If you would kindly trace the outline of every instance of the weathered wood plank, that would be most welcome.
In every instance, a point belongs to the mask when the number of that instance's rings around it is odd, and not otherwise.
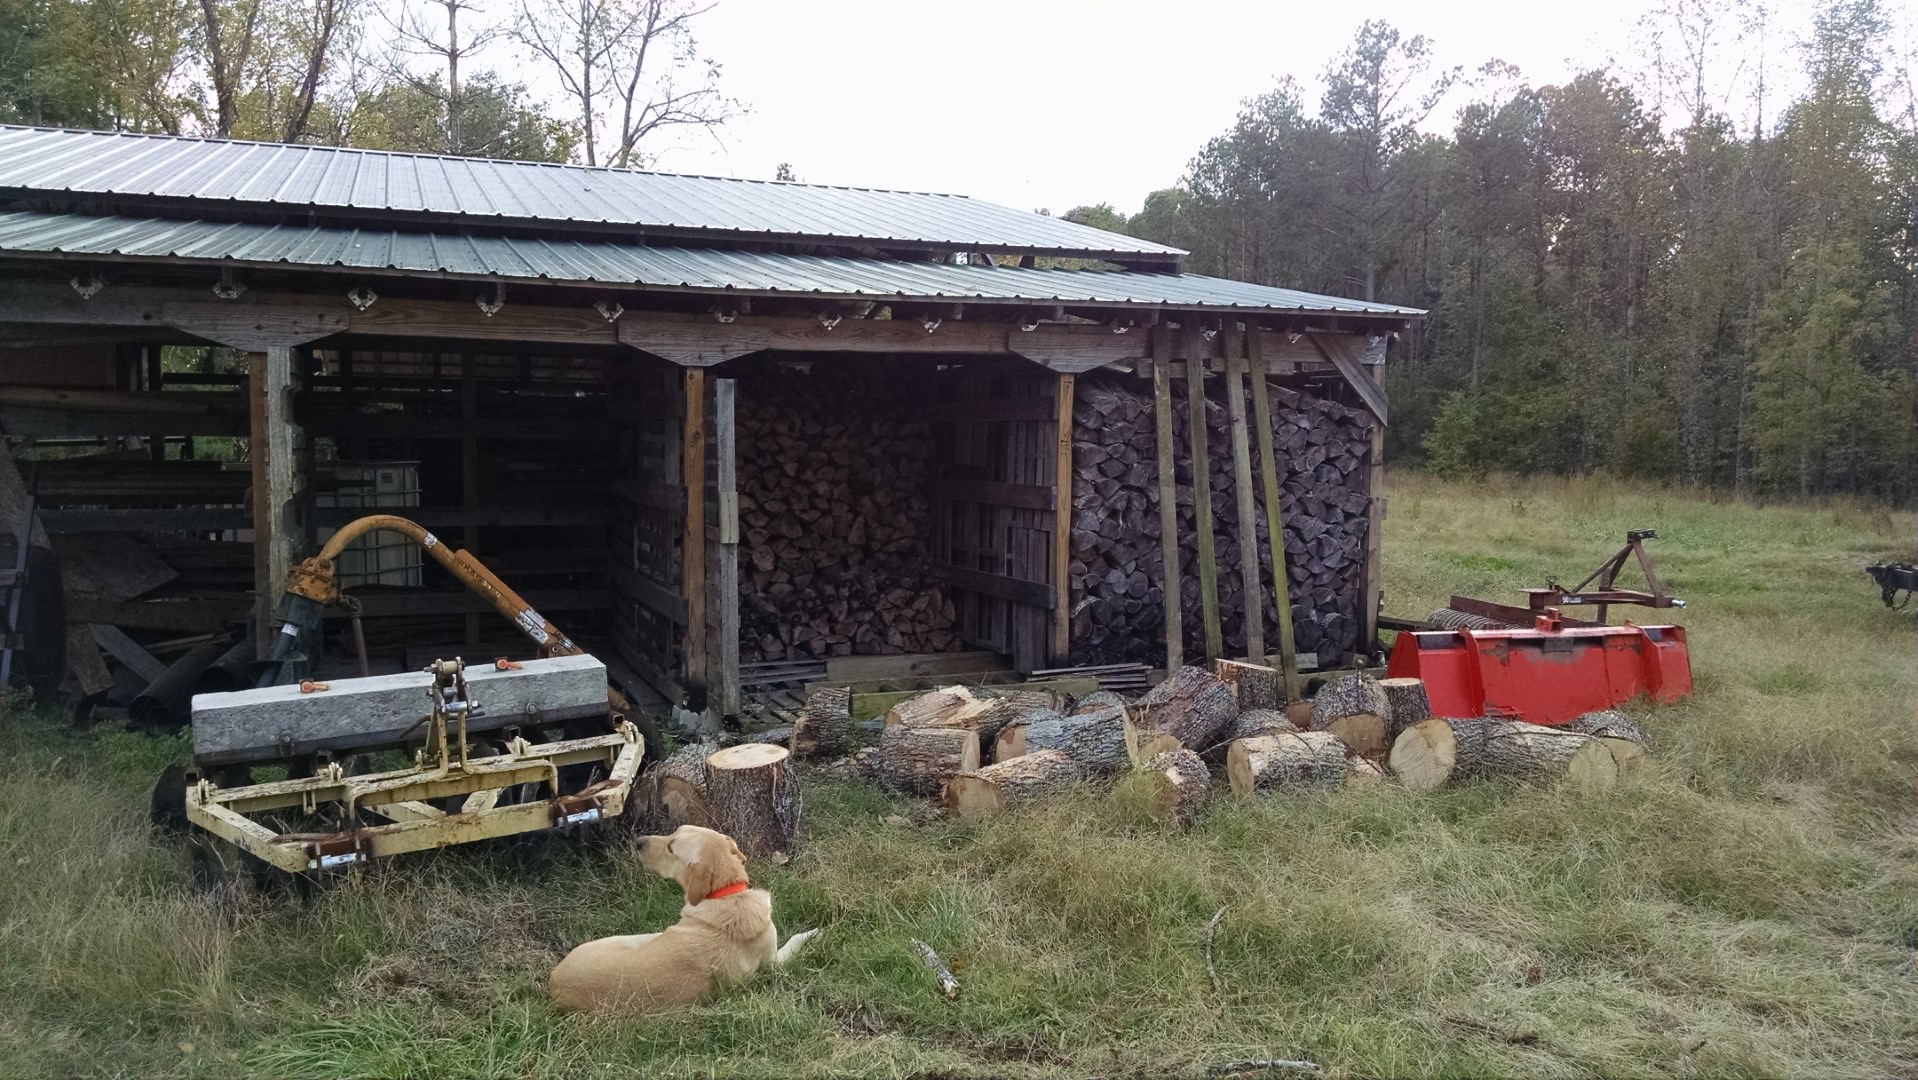
[[[1054,457],[1052,467],[1053,489],[1056,495],[1050,539],[1051,566],[1050,571],[1054,593],[1050,630],[1050,652],[1054,664],[1069,663],[1071,606],[1069,573],[1072,502],[1071,495],[1073,444],[1072,440],[1075,376],[1070,373],[1061,373],[1055,379]]]
[[[1167,672],[1177,671],[1183,665],[1183,642],[1181,586],[1182,578],[1177,524],[1174,437],[1169,372],[1172,366],[1169,329],[1162,324],[1153,328],[1152,338],[1154,399],[1161,545],[1163,570],[1163,594]]]
[[[254,536],[255,644],[260,660],[270,655],[275,632],[274,617],[292,559],[292,543],[295,525],[292,520],[296,467],[294,452],[295,426],[289,411],[293,380],[291,347],[275,346],[249,356],[250,433],[249,456],[253,475],[252,512]]]
[[[1223,655],[1222,624],[1218,598],[1216,541],[1211,496],[1209,454],[1200,330],[1196,321],[1189,320],[1181,330],[1181,347],[1187,361],[1187,388],[1189,412],[1188,437],[1195,515],[1195,538],[1202,610],[1204,645],[1208,658]]]
[[[95,623],[88,626],[94,642],[121,663],[149,682],[159,678],[167,667],[116,625]]]
[[[688,616],[682,640],[683,683],[694,696],[701,696],[707,687],[706,626],[706,564],[704,546],[707,447],[706,442],[705,375],[703,368],[690,366],[683,373],[685,408],[682,418],[681,460],[681,480],[686,499],[681,552],[681,593],[688,602]]]
[[[1001,669],[1005,667],[1003,657],[988,650],[956,653],[912,654],[892,656],[858,656],[828,659],[825,663],[827,679],[834,682],[876,681],[894,678],[945,675]]]
[[[1274,588],[1273,600],[1279,637],[1280,663],[1287,702],[1301,700],[1303,688],[1299,676],[1299,663],[1291,614],[1290,581],[1286,557],[1272,411],[1266,377],[1254,375],[1251,386],[1254,424],[1257,432],[1261,466],[1261,479]],[[1247,346],[1253,372],[1259,370],[1266,335],[1256,330],[1248,335]]]
[[[1028,607],[1050,611],[1057,600],[1050,584],[1022,580],[949,564],[934,567],[935,572],[941,574],[954,586]]]
[[[1383,389],[1369,374],[1360,358],[1362,346],[1359,335],[1314,333],[1309,337],[1352,387],[1380,427],[1388,422],[1389,405]]]
[[[1229,328],[1219,334],[1225,345],[1227,401],[1233,458],[1243,617],[1249,655],[1265,656],[1258,548],[1256,541],[1255,507],[1244,386],[1246,361],[1243,354],[1244,334]]]
[[[1382,421],[1373,428],[1367,464],[1368,524],[1365,545],[1364,579],[1358,648],[1363,652],[1376,646],[1378,622],[1383,583],[1381,559],[1382,547],[1382,529],[1387,509],[1387,501],[1383,493],[1384,475],[1384,429]]]
[[[739,523],[735,417],[736,407],[736,380],[718,378],[714,383],[714,449],[716,470],[718,538],[711,602],[718,606],[717,641],[711,644],[718,665],[713,675],[719,712],[730,717],[741,710],[739,640],[740,636]]]

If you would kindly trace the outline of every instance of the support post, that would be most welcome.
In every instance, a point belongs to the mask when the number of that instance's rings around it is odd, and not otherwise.
[[[1222,329],[1228,407],[1233,454],[1243,614],[1248,656],[1263,660],[1265,652],[1258,552],[1256,541],[1255,506],[1252,479],[1244,383],[1247,364],[1243,354],[1244,336],[1242,332]]]
[[[1189,317],[1181,330],[1181,344],[1187,366],[1188,424],[1188,446],[1195,512],[1195,546],[1197,550],[1205,649],[1207,658],[1223,657],[1222,627],[1217,588],[1217,561],[1213,511],[1211,501],[1209,447],[1205,408],[1206,400],[1204,379],[1206,363],[1204,342],[1196,322]]]
[[[716,640],[710,644],[716,662],[710,681],[714,684],[712,697],[721,715],[737,715],[742,707],[739,669],[740,605],[738,558],[740,534],[737,483],[735,414],[736,408],[736,380],[728,378],[714,380],[714,444],[717,502],[714,577],[711,590],[712,603],[717,605]]]
[[[248,355],[250,418],[248,447],[252,478],[255,595],[254,602],[256,655],[263,660],[271,653],[275,614],[291,562],[291,506],[295,484],[294,425],[291,418],[292,347],[274,346]]]
[[[1367,534],[1365,544],[1364,585],[1362,590],[1358,647],[1360,652],[1368,652],[1378,647],[1377,633],[1382,591],[1381,539],[1386,506],[1383,490],[1384,469],[1383,456],[1385,434],[1383,421],[1375,417],[1369,453],[1367,474],[1368,484]]]
[[[705,699],[707,686],[706,625],[707,601],[705,543],[706,412],[705,407],[705,371],[699,367],[683,369],[684,409],[682,418],[681,475],[686,504],[682,540],[681,563],[681,591],[689,606],[681,652],[685,686],[695,708]]]
[[[1051,574],[1055,597],[1051,620],[1050,650],[1054,664],[1063,666],[1069,663],[1071,614],[1069,570],[1072,505],[1073,410],[1075,387],[1075,374],[1062,372],[1055,379],[1055,453],[1053,471],[1054,503],[1054,520],[1052,529]]]
[[[1152,374],[1154,393],[1161,546],[1164,578],[1162,588],[1164,611],[1167,673],[1176,672],[1183,664],[1182,583],[1177,526],[1174,439],[1170,390],[1170,335],[1167,327],[1163,324],[1153,327],[1151,349],[1153,357]]]
[[[1263,331],[1254,326],[1248,328],[1247,344],[1252,376],[1251,384],[1253,413],[1261,459],[1261,476],[1274,587],[1273,593],[1279,638],[1280,664],[1287,702],[1299,701],[1302,696],[1291,611],[1289,571],[1285,551],[1278,466],[1275,450],[1274,428],[1263,348]]]

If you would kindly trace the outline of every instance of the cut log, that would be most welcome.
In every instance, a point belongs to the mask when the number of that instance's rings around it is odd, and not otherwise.
[[[1345,782],[1351,773],[1346,744],[1331,732],[1300,732],[1248,738],[1233,743],[1228,751],[1226,765],[1227,776],[1235,793],[1241,796],[1283,788],[1317,788],[1334,787]]]
[[[792,728],[789,745],[794,755],[807,757],[843,754],[850,748],[856,728],[851,716],[851,689],[843,686],[816,686],[808,692],[804,709]]]
[[[1201,749],[1211,744],[1219,730],[1237,714],[1233,693],[1226,683],[1213,674],[1200,668],[1188,666],[1180,669],[1143,696],[1132,710],[1132,722],[1141,729],[1170,734],[1189,749]]]
[[[1163,753],[1186,747],[1177,737],[1169,733],[1140,727],[1133,718],[1135,709],[1126,709],[1122,721],[1123,734],[1129,760],[1137,767],[1142,767],[1148,761]]]
[[[1620,763],[1605,741],[1562,728],[1482,718],[1450,720],[1435,717],[1409,727],[1394,744],[1388,764],[1406,786],[1422,791],[1473,778],[1498,778],[1533,784],[1560,784],[1582,792],[1607,790],[1616,783]]]
[[[954,715],[969,710],[982,711],[990,707],[990,703],[982,701],[965,686],[956,685],[934,689],[897,703],[885,713],[886,726],[922,726],[947,720]]]
[[[707,758],[708,796],[717,829],[731,836],[745,854],[755,858],[784,858],[796,851],[802,806],[798,783],[789,766],[790,753],[786,748],[767,743],[746,743],[716,751]]]
[[[1388,737],[1390,705],[1378,681],[1369,675],[1359,673],[1332,679],[1314,697],[1311,730],[1330,732],[1342,739],[1355,755],[1381,761],[1391,749]]]
[[[1114,692],[1101,690],[1081,697],[1074,702],[1072,711],[1079,714],[1098,712],[1114,706],[1124,706],[1126,702],[1122,696]]]
[[[963,772],[947,780],[942,791],[942,803],[947,811],[961,817],[979,817],[1067,790],[1079,781],[1082,771],[1070,756],[1059,750],[1041,749],[975,771]]]
[[[1394,740],[1404,730],[1430,717],[1431,711],[1429,700],[1423,681],[1417,678],[1389,678],[1380,681],[1379,685],[1388,703],[1388,738]]]
[[[904,794],[927,795],[937,794],[945,782],[956,774],[978,769],[980,762],[980,746],[977,732],[961,727],[928,727],[899,725],[883,729],[873,760],[874,777],[884,786]]]
[[[1272,668],[1254,664],[1221,659],[1214,661],[1214,673],[1232,689],[1239,710],[1276,709],[1283,703],[1282,678],[1281,673]]]
[[[1223,762],[1231,743],[1241,739],[1267,735],[1295,733],[1300,729],[1288,719],[1285,713],[1274,709],[1253,709],[1242,713],[1222,729],[1215,744],[1204,752],[1204,757],[1215,764]]]
[[[712,743],[697,743],[680,747],[646,772],[651,789],[649,828],[658,833],[669,832],[681,825],[688,824],[711,828],[715,824],[707,793],[707,757],[716,750]]]
[[[1349,785],[1362,785],[1382,782],[1385,774],[1378,765],[1367,759],[1358,757],[1349,758],[1350,774],[1345,782]]]
[[[1631,741],[1649,752],[1651,743],[1643,731],[1623,711],[1608,709],[1583,714],[1564,726],[1569,730],[1601,738],[1613,738]]]
[[[1191,824],[1210,797],[1212,776],[1204,761],[1190,749],[1180,748],[1156,756],[1148,761],[1134,774],[1123,781],[1127,786],[1141,788],[1155,816],[1170,829],[1179,830]]]
[[[1068,754],[1089,774],[1110,774],[1124,769],[1129,761],[1125,736],[1124,706],[1115,706],[1100,712],[1067,716],[1054,714],[1007,725],[995,741],[994,762],[1003,762],[1039,749],[1057,749]]]

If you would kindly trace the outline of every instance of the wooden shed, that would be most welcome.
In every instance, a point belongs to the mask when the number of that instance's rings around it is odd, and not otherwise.
[[[288,567],[337,526],[376,507],[408,516],[476,555],[610,665],[629,689],[723,716],[740,712],[757,688],[863,669],[855,658],[985,653],[1015,673],[1271,653],[1279,603],[1289,603],[1304,648],[1328,666],[1375,646],[1385,343],[1418,311],[1181,273],[1179,250],[962,197],[267,144],[0,127],[0,422],[66,571],[69,622],[118,628],[153,646],[248,621],[263,640]],[[507,650],[513,633],[404,547],[371,545],[351,569],[369,648],[389,668],[437,652]],[[1273,588],[1266,463],[1285,519],[1286,600]],[[152,568],[142,580],[102,582],[101,565]]]

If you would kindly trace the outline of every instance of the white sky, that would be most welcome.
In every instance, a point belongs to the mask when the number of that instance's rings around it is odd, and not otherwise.
[[[1534,86],[1563,80],[1584,68],[1608,64],[1652,78],[1640,19],[1661,0],[1545,4],[1463,0],[1370,0],[1363,4],[1185,0],[722,0],[696,27],[701,52],[724,64],[723,88],[752,109],[716,138],[704,133],[652,146],[657,170],[769,179],[782,161],[810,182],[964,193],[1018,208],[1054,211],[1106,200],[1129,214],[1151,190],[1175,184],[1204,140],[1229,128],[1241,102],[1289,73],[1305,85],[1310,108],[1326,67],[1366,18],[1384,18],[1406,34],[1433,38],[1439,68],[1462,64],[1468,76],[1489,58],[1514,63]],[[1763,49],[1774,72],[1796,66],[1789,44],[1808,21],[1809,0],[1771,0],[1776,14]],[[1754,83],[1749,66],[1721,72],[1718,93],[1747,103]],[[1456,93],[1428,126],[1449,131],[1453,109],[1467,98]],[[538,91],[548,83],[529,63],[511,70]],[[1775,73],[1766,96],[1777,97]]]

